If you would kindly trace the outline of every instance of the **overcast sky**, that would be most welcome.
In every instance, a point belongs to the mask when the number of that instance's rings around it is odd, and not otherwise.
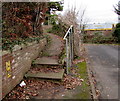
[[[64,9],[63,13],[64,12],[69,8],[73,6],[76,6],[77,9],[82,11],[82,9],[86,9],[85,18],[86,19],[88,23],[116,23],[118,20],[118,16],[115,12],[114,14],[114,10],[113,5],[116,5],[117,4],[119,0],[64,0]]]

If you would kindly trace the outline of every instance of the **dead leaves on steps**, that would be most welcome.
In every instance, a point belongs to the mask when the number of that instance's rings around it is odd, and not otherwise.
[[[63,88],[62,90],[75,89],[75,87],[80,86],[81,86],[81,84],[83,81],[83,79],[78,78],[80,77],[75,77],[68,75],[64,75],[63,80],[60,82],[56,82],[44,80],[36,79],[28,79],[23,81],[27,84],[26,85],[22,87],[21,88],[18,84],[16,88],[9,93],[5,99],[31,99],[29,98],[38,96],[42,98],[42,96],[40,92],[39,93],[40,89],[42,91],[51,91],[51,93],[55,94],[61,91],[61,87],[62,88]],[[48,95],[46,94],[46,96],[50,96]]]
[[[43,73],[52,72],[57,73],[63,68],[59,68],[58,66],[53,66],[49,67],[34,67],[30,69],[30,72],[32,73],[45,72]]]

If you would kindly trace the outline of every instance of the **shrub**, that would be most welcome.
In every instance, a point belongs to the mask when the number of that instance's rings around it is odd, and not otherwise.
[[[107,36],[107,37],[100,35],[95,35],[92,37],[91,37],[88,35],[84,35],[83,42],[86,43],[95,43],[99,44],[108,43],[116,43],[117,42],[117,38],[112,36]]]
[[[120,43],[120,26],[116,26],[116,28],[113,34],[113,36],[117,38],[118,39],[118,43]],[[119,23],[119,25],[120,25],[120,24]]]

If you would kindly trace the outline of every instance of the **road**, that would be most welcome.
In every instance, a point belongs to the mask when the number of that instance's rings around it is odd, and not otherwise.
[[[120,60],[118,60],[118,46],[108,45],[98,45],[86,44],[85,46],[88,56],[89,64],[91,68],[95,74],[95,76],[97,83],[97,88],[100,90],[101,94],[100,99],[118,99],[119,95],[118,97],[118,91],[119,91],[118,88],[118,86],[120,83],[118,79],[120,79],[117,77],[120,77],[120,74],[118,73],[119,69],[118,63],[120,63]]]

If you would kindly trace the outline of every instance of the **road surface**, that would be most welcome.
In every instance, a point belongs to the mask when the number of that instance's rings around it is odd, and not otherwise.
[[[119,69],[117,68],[120,67],[119,65],[118,67],[118,62],[119,64],[120,62],[118,59],[118,46],[108,45],[98,45],[86,44],[85,47],[88,55],[88,59],[90,63],[89,65],[90,65],[93,70],[93,71],[95,74],[96,79],[97,83],[97,89],[98,87],[101,93],[100,99],[117,99],[119,98],[118,94],[119,96],[118,92],[119,90],[120,91],[119,89],[118,91],[118,85],[120,84],[120,82],[118,83],[119,79],[118,81],[118,78],[120,75],[118,72]]]

